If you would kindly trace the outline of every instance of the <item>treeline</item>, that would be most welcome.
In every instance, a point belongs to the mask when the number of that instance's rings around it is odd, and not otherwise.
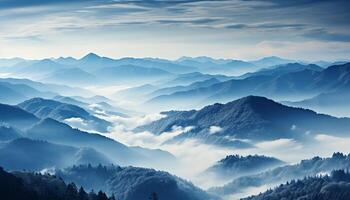
[[[113,200],[117,199],[114,196],[108,197],[104,192],[100,191],[96,194],[94,191],[86,192],[82,186],[78,189],[74,183],[67,184],[61,179],[55,176],[47,174],[44,175],[36,173],[24,173],[20,172],[14,173],[9,173],[5,171],[0,166],[0,199],[5,200]]]
[[[293,200],[297,199],[308,200],[350,200],[350,175],[349,171],[339,170],[332,171],[330,177],[329,175],[323,176],[307,177],[301,180],[293,180],[281,185],[274,189],[269,190],[256,196],[249,197],[242,200]]]

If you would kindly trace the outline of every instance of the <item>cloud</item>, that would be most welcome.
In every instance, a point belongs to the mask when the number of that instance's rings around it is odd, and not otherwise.
[[[218,126],[210,126],[209,131],[210,134],[213,134],[218,133],[222,131],[222,128]]]
[[[164,142],[165,142],[170,139],[183,133],[184,133],[188,132],[194,128],[195,127],[191,126],[186,127],[176,126],[172,127],[172,130],[168,132],[164,132],[159,135],[156,135],[152,133],[147,131],[141,132],[134,132],[124,126],[119,124],[120,125],[115,125],[109,132],[109,133],[105,135],[125,144],[127,144],[133,146],[140,146],[150,148],[160,148]]]
[[[63,121],[74,128],[77,128],[83,130],[87,130],[89,129],[89,125],[88,124],[84,119],[76,117],[71,117],[73,118],[68,118]]]
[[[256,24],[233,24],[224,26],[225,28],[234,29],[250,29],[271,30],[290,29],[300,30],[305,28],[308,26],[305,24],[300,24],[282,23],[260,23]]]
[[[288,149],[298,149],[302,148],[301,144],[292,139],[276,139],[278,140],[267,141],[261,142],[256,144],[257,147],[266,150],[275,150],[283,148]]]
[[[294,1],[280,1],[274,0],[264,1],[256,0],[252,1],[238,0],[177,0],[173,1],[155,0],[120,0],[116,1],[106,0],[97,1],[93,0],[78,1],[58,0],[42,1],[36,0],[20,1],[4,0],[0,2],[0,30],[0,44],[5,50],[0,52],[4,56],[46,57],[57,56],[63,52],[70,56],[79,56],[88,51],[93,51],[104,54],[114,56],[152,56],[174,58],[184,54],[195,56],[206,54],[211,56],[231,58],[247,54],[251,56],[239,57],[247,59],[265,56],[268,52],[262,52],[255,47],[265,42],[290,42],[303,44],[318,41],[325,43],[338,42],[336,49],[342,48],[344,43],[350,43],[348,32],[350,26],[347,20],[350,16],[348,9],[350,2],[341,0],[333,2],[327,1],[300,0]],[[300,59],[306,58],[311,54],[323,59],[330,57],[343,57],[349,53],[350,49],[346,47],[346,52],[337,52],[329,53],[330,48],[319,48],[315,45],[311,52],[295,51],[294,54]],[[278,54],[285,57],[291,57],[288,53],[291,49],[287,48],[275,48],[271,54]],[[124,51],[115,50],[117,46]],[[32,41],[30,47],[26,41]],[[169,49],[180,49],[175,52]]]
[[[304,36],[322,41],[331,41],[346,42],[350,42],[350,34],[346,33],[332,33],[322,28],[320,29],[315,29],[307,32],[303,34]]]
[[[113,123],[118,126],[122,126],[124,130],[125,129],[128,130],[132,130],[137,127],[140,126],[148,124],[152,122],[163,118],[167,116],[166,115],[158,113],[154,113],[156,114],[149,114],[141,116],[131,117],[125,118],[120,116],[112,115],[108,116],[104,115],[97,115],[98,118],[104,119]]]
[[[324,134],[320,134],[315,137],[315,140],[319,142],[320,143],[319,146],[322,146],[322,151],[326,151],[329,154],[337,151],[342,152],[349,153],[350,139],[350,137],[338,137]]]
[[[156,20],[155,22],[162,24],[187,24],[196,25],[200,25],[213,24],[211,23],[220,21],[220,19],[212,18],[201,18],[199,19],[187,19],[183,20],[177,19],[179,20],[173,19],[168,19]]]

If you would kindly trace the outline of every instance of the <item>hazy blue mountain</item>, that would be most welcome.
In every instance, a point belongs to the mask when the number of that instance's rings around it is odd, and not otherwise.
[[[338,115],[343,116],[348,116],[348,112],[350,108],[350,92],[349,90],[337,89],[337,90],[330,92],[322,93],[318,95],[311,98],[300,101],[292,102],[283,102],[288,105],[295,106],[312,109],[317,111],[320,112]]]
[[[277,187],[278,188],[271,189],[259,195],[253,196],[247,198],[243,198],[243,200],[264,200],[287,199],[299,199],[322,200],[330,200],[328,199],[337,200],[345,200],[349,199],[350,193],[350,176],[349,172],[342,170],[333,170],[330,175],[323,176],[309,177],[299,180],[293,180]]]
[[[111,115],[115,115],[124,117],[128,117],[129,114],[133,114],[136,112],[126,109],[122,108],[118,106],[112,105],[114,101],[110,99],[103,96],[97,95],[89,97],[73,96],[67,97],[69,96],[58,96],[54,97],[54,101],[55,100],[65,103],[76,105],[83,108],[88,111],[99,115],[104,115],[106,116]]]
[[[53,72],[47,75],[46,76],[46,77],[42,79],[43,82],[54,83],[60,83],[78,85],[85,85],[83,86],[90,85],[94,85],[98,82],[98,78],[91,74],[79,68],[75,67],[72,68],[60,69]]]
[[[115,198],[108,198],[105,193],[101,192],[101,191],[97,194],[93,192],[88,193],[82,188],[78,189],[74,183],[66,184],[63,180],[58,177],[47,174],[44,175],[39,173],[27,172],[11,172],[11,173],[4,171],[0,166],[0,194],[2,199],[21,200],[63,200],[61,199],[70,200],[115,200]]]
[[[49,92],[54,93],[57,95],[58,93],[62,95],[78,95],[76,94],[90,96],[93,94],[91,92],[82,88],[72,87],[64,85],[55,84],[43,83],[34,81],[27,79],[7,78],[0,78],[0,82],[5,82],[13,84],[19,84],[26,85],[35,89],[41,92],[45,92],[45,93]]]
[[[27,131],[27,136],[34,139],[45,140],[49,142],[68,145],[73,146],[82,147],[86,147],[86,146],[94,148],[99,151],[106,154],[115,161],[120,161],[116,163],[124,163],[125,161],[134,159],[139,155],[130,149],[126,146],[118,142],[104,136],[98,134],[94,134],[74,129],[69,126],[65,124],[49,118],[46,118],[35,125]]]
[[[102,132],[106,132],[108,127],[111,126],[111,123],[102,119],[96,117],[92,115],[88,112],[82,108],[78,106],[70,104],[62,103],[58,101],[51,100],[39,98],[32,98],[34,99],[27,100],[17,105],[21,108],[29,112],[34,114],[38,117],[42,119],[46,118],[50,118],[67,123],[69,123],[68,119],[69,120],[73,118],[83,120],[83,126],[87,127],[78,127],[80,128],[91,129]]]
[[[217,59],[206,56],[193,57],[183,56],[176,60],[176,62],[182,62],[187,64],[185,65],[195,65],[195,63],[210,63],[221,64],[225,64],[231,61],[231,59]]]
[[[112,139],[106,137],[99,134],[90,133],[71,128],[71,127],[66,124],[57,121],[49,118],[47,118],[39,122],[26,132],[26,136],[33,139],[43,140],[54,143],[68,145],[78,147],[90,147],[108,156],[108,158],[116,163],[121,165],[140,164],[148,165],[157,164],[159,152],[158,150],[145,149],[145,152],[153,156],[153,160],[149,160],[145,155]],[[169,153],[164,153],[162,157],[164,159],[164,154],[168,155],[167,161],[170,162],[174,157]],[[152,151],[155,154],[151,154]]]
[[[327,68],[321,72],[320,72],[319,76],[314,80],[316,81],[311,82],[311,87],[317,88],[321,88],[325,91],[323,92],[339,89],[349,89],[350,87],[350,63],[345,63],[347,64],[338,65],[334,65]]]
[[[121,90],[113,94],[113,98],[114,97],[117,99],[121,99],[119,98],[126,99],[135,99],[144,98],[145,95],[151,93],[159,88],[160,87],[149,84],[145,84],[143,85],[122,90]]]
[[[125,200],[133,200],[148,199],[153,192],[157,193],[159,199],[176,200],[200,200],[219,199],[209,195],[189,182],[165,172],[151,169],[131,167],[126,167],[122,168],[113,166],[107,167],[100,166],[94,167],[88,166],[84,166],[77,166],[58,171],[56,174],[67,181],[74,181],[77,185],[81,185],[85,188],[97,190],[102,189],[106,190],[109,194],[113,194],[120,199]]]
[[[49,98],[55,95],[55,93],[49,92],[42,92],[35,89],[27,85],[23,84],[14,84],[0,80],[0,102],[5,103],[11,104],[15,104],[25,100],[36,96],[43,97],[49,97]]]
[[[174,75],[166,71],[156,68],[150,68],[142,67],[131,65],[120,65],[122,66],[109,67],[105,67],[100,69],[93,72],[93,75],[97,76],[102,78],[102,81],[109,83],[120,83],[133,81],[135,83],[142,83],[145,81],[153,81],[162,80],[162,79],[170,77]]]
[[[264,97],[253,96],[249,96],[224,104],[217,103],[212,105],[207,106],[199,110],[181,111],[177,111],[163,112],[167,117],[161,119],[139,128],[136,130],[147,130],[156,134],[160,134],[167,131],[171,131],[173,125],[185,127],[192,126],[196,127],[191,131],[177,136],[177,139],[194,137],[196,138],[219,137],[232,137],[237,139],[268,140],[286,138],[302,139],[307,136],[306,132],[309,131],[309,136],[319,132],[340,135],[344,135],[350,127],[350,119],[346,118],[336,118],[331,116],[319,114],[313,111],[299,108],[289,107],[273,101]],[[218,127],[213,135],[211,130],[213,126]]]
[[[256,70],[258,68],[254,64],[240,60],[226,59],[215,59],[208,57],[198,57],[194,58],[190,57],[183,57],[179,59],[176,62],[182,65],[188,66],[192,66],[196,67],[198,72],[215,74],[219,74],[232,75],[245,73]]]
[[[211,174],[221,179],[226,179],[224,180],[236,178],[242,176],[259,173],[278,166],[284,165],[285,163],[277,158],[257,155],[240,156],[238,155],[230,155],[215,163],[215,164],[203,172],[203,175]]]
[[[77,105],[75,106],[85,107],[89,105],[88,103],[81,101],[78,100],[72,97],[58,95],[54,97],[53,100],[68,104]]]
[[[10,67],[17,64],[25,61],[24,59],[20,58],[1,58],[0,61],[0,67]]]
[[[148,94],[147,97],[150,98],[162,95],[168,95],[177,92],[190,90],[197,89],[203,87],[207,87],[209,86],[221,82],[217,79],[215,78],[211,78],[201,81],[195,82],[189,85],[185,86],[179,86],[167,87],[155,90]]]
[[[314,64],[305,65],[298,63],[287,63],[289,64],[284,64],[262,69],[255,72],[248,73],[241,76],[238,78],[245,78],[255,76],[265,75],[272,76],[279,76],[287,73],[301,71],[306,70],[321,71],[324,69]]]
[[[61,102],[78,106],[90,111],[91,112],[101,115],[106,115],[104,116],[111,115],[115,115],[124,117],[128,117],[128,114],[134,113],[132,111],[115,106],[112,105],[104,101],[112,102],[113,101],[105,97],[97,95],[88,98],[79,96],[73,96],[69,97],[65,96],[61,96],[57,95],[53,99]]]
[[[21,133],[19,133],[19,131],[9,126],[4,125],[0,125],[0,142],[9,141],[22,137]]]
[[[43,141],[32,140],[25,138],[21,138],[12,141],[7,144],[0,149],[0,165],[7,169],[12,170],[22,170],[22,169],[39,171],[44,169],[53,168],[58,168],[67,167],[76,164],[85,164],[89,163],[94,164],[108,164],[113,163],[107,157],[91,148],[76,148],[68,146],[54,144]]]
[[[2,124],[6,124],[13,127],[20,129],[26,129],[33,125],[34,124],[40,120],[34,115],[18,107],[4,104],[0,104],[0,114],[1,112],[0,119],[0,123]]]
[[[93,53],[89,53],[80,59],[76,62],[75,66],[79,67],[88,72],[92,72],[96,70],[100,69],[104,67],[109,67],[114,66],[115,61],[113,59],[105,57],[102,57],[98,55]]]
[[[26,100],[26,97],[22,94],[0,83],[0,102],[4,103],[13,104],[18,103],[16,102],[20,101]]]
[[[173,79],[164,83],[165,84],[160,84],[164,87],[185,86],[193,83],[203,81],[214,78],[220,81],[225,81],[231,79],[231,77],[223,75],[217,75],[203,74],[199,72],[192,72],[194,73],[181,74],[177,75],[176,78]]]
[[[251,63],[258,66],[265,67],[273,66],[278,65],[290,63],[295,63],[295,61],[293,60],[286,59],[275,56],[271,56],[269,57],[265,57],[258,60],[252,61],[249,62]]]
[[[284,182],[289,181],[293,179],[301,179],[308,176],[315,176],[321,173],[329,173],[333,170],[344,169],[349,169],[350,165],[350,155],[344,155],[341,153],[334,153],[332,157],[326,158],[315,157],[311,159],[307,160],[303,160],[298,164],[282,166],[271,170],[253,175],[251,175],[240,177],[225,185],[221,187],[216,187],[209,189],[209,191],[218,194],[226,195],[236,193],[241,191],[250,187],[258,187],[266,184],[273,185],[277,185]]]
[[[123,58],[116,60],[116,65],[120,66],[121,65],[131,65],[149,68],[156,68],[164,70],[175,74],[184,73],[188,73],[197,71],[198,69],[194,66],[188,65],[190,66],[184,65],[182,65],[178,63],[175,63],[171,61],[162,59],[142,58]]]
[[[348,90],[350,87],[350,63],[349,64],[330,66],[322,71],[316,71],[308,69],[302,70],[303,71],[292,72],[278,76],[264,75],[248,77],[248,78],[237,80],[230,80],[215,84],[208,87],[174,93],[170,95],[164,95],[156,97],[146,102],[149,107],[160,107],[161,109],[178,108],[184,109],[193,107],[193,106],[206,104],[216,102],[226,102],[236,98],[240,98],[249,95],[263,95],[271,98],[284,99],[293,99],[314,96],[322,93],[340,89],[343,90]],[[187,101],[190,97],[192,101]]]
[[[325,68],[326,68],[333,65],[339,65],[348,63],[350,61],[338,61],[332,62],[328,61],[324,61],[320,60],[322,61],[318,61],[312,62],[312,63],[322,67]]]
[[[69,67],[70,66],[60,64],[60,63],[55,62],[50,59],[44,59],[24,67],[23,68],[16,71],[16,75],[18,75],[26,77],[32,77],[38,79],[44,78],[47,75],[54,72],[54,71],[64,69]]]
[[[76,59],[72,57],[60,57],[56,59],[54,59],[55,62],[65,65],[75,65],[77,63],[77,59]]]
[[[108,116],[113,115],[119,116],[124,118],[129,117],[129,115],[135,114],[136,112],[118,107],[112,105],[106,102],[99,102],[92,105],[90,105],[90,110],[92,106],[93,113],[94,112],[100,115],[108,117]]]

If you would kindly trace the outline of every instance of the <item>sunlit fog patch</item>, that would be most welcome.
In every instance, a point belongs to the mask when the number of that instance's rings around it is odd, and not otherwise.
[[[113,95],[115,92],[130,88],[132,86],[122,85],[116,85],[108,86],[105,85],[101,86],[90,86],[83,88],[92,91],[96,94],[98,95],[109,96]]]
[[[124,125],[122,124],[118,124],[120,125],[115,125],[111,130],[108,136],[121,142],[132,146],[139,146],[151,148],[160,148],[164,142],[178,135],[191,131],[195,127],[191,126],[185,127],[177,126],[173,126],[171,131],[167,132],[163,132],[162,134],[158,135],[156,135],[152,133],[147,131],[139,132],[134,132],[129,129]]]
[[[350,137],[338,137],[324,134],[320,134],[315,136],[315,140],[319,142],[319,144],[317,144],[323,148],[320,148],[320,152],[330,154],[333,152],[337,151],[347,153],[349,153],[350,149],[349,150],[350,142]]]
[[[76,117],[71,117],[73,118],[68,118],[64,120],[64,122],[71,126],[71,127],[81,129],[81,130],[85,130],[89,129],[89,125],[88,124],[84,119]]]
[[[257,147],[261,149],[270,150],[282,149],[283,148],[292,150],[293,148],[294,150],[301,149],[302,147],[302,145],[293,139],[276,139],[278,140],[267,141],[261,142],[256,144]]]
[[[209,131],[210,134],[215,134],[221,132],[223,129],[221,127],[217,126],[210,126]]]
[[[211,145],[204,144],[198,140],[194,139],[188,139],[183,142],[174,144],[165,144],[160,147],[165,150],[170,152],[178,158],[178,165],[175,169],[170,167],[169,171],[178,175],[185,178],[189,179],[197,185],[205,189],[222,183],[220,180],[216,180],[202,174],[202,172],[217,162],[217,161],[226,156],[234,153],[234,149],[222,148]]]
[[[151,122],[159,120],[165,117],[166,117],[166,115],[158,113],[154,113],[156,114],[151,114],[140,116],[126,118],[124,117],[113,115],[107,115],[109,116],[101,115],[96,115],[100,118],[108,121],[111,122],[116,126],[122,127],[127,130],[132,130],[139,126],[145,125],[151,123]],[[113,131],[113,130],[114,129],[110,130]]]

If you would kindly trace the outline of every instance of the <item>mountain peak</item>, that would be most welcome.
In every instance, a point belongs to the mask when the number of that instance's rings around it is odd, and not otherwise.
[[[80,59],[83,60],[93,60],[101,58],[100,56],[96,54],[91,52],[92,53],[90,53],[86,55],[82,58]]]

